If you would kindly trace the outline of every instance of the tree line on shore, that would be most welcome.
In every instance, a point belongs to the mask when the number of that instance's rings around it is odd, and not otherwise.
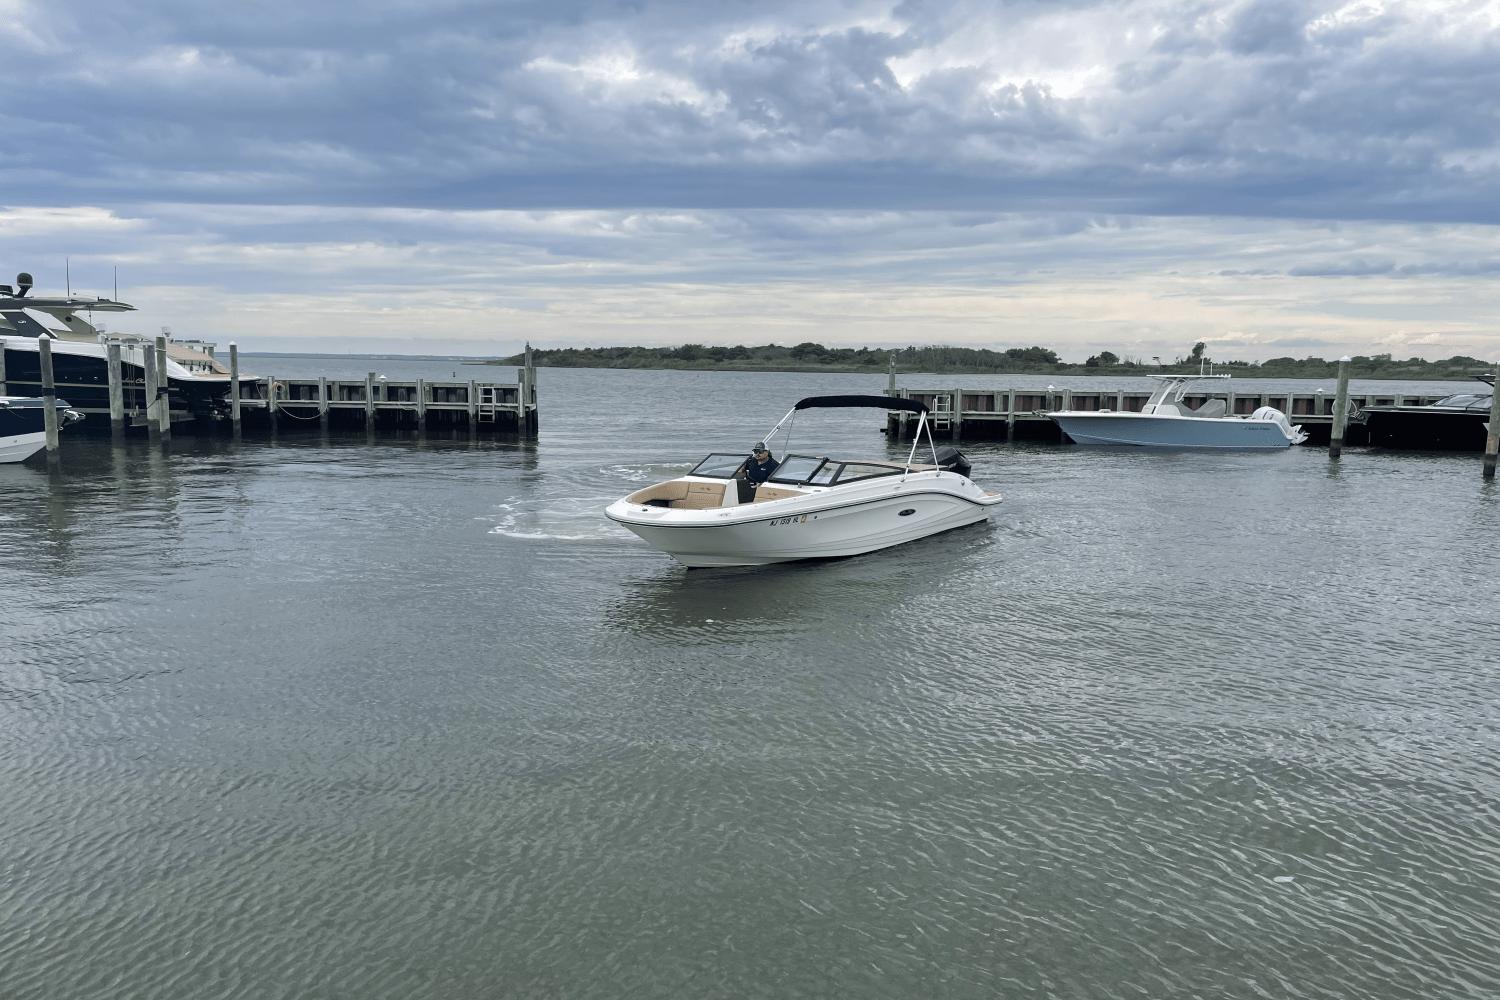
[[[675,347],[638,347],[533,348],[534,364],[553,367],[728,370],[856,371],[885,372],[893,359],[898,371],[965,374],[1145,374],[1167,370],[1198,370],[1205,361],[1212,364],[1215,371],[1259,377],[1323,377],[1337,374],[1338,361],[1315,358],[1276,357],[1258,363],[1246,361],[1208,362],[1205,342],[1197,342],[1187,354],[1172,358],[1132,358],[1104,350],[1080,363],[1064,363],[1055,351],[1041,347],[993,349],[941,346],[908,346],[903,348],[829,347],[812,341],[794,345],[712,346],[691,343]],[[1488,361],[1460,355],[1437,361],[1414,358],[1399,360],[1387,353],[1351,358],[1350,377],[1400,379],[1455,379],[1494,369]],[[521,364],[522,354],[493,361],[497,364]]]

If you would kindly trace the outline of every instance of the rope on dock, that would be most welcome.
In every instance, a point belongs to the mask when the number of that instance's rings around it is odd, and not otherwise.
[[[318,420],[322,415],[316,413],[310,416],[301,416],[287,411],[278,406],[275,414],[302,420]],[[279,401],[284,405],[290,402],[301,402],[299,401]],[[316,401],[309,401],[307,405],[316,405]],[[272,401],[273,404],[277,401]]]

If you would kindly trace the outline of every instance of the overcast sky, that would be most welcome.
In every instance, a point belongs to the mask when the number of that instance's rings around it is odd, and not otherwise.
[[[0,281],[28,269],[44,293],[61,292],[68,257],[74,290],[109,294],[117,265],[121,297],[141,309],[112,327],[236,341],[246,350],[496,354],[534,345],[727,343],[1050,346],[1072,361],[1103,350],[1140,358],[1183,355],[1200,339],[1217,360],[1393,352],[1397,357],[1500,354],[1500,2],[1264,2],[867,0],[524,0],[498,3],[395,0],[338,5],[277,0],[121,2],[0,0]]]

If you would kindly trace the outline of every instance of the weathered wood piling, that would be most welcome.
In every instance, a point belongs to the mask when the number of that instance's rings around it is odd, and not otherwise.
[[[1347,427],[1349,378],[1348,371],[1350,359],[1347,355],[1339,360],[1335,404],[1330,439],[1329,453],[1331,459],[1338,459],[1341,455]]]
[[[1482,478],[1489,481],[1495,477],[1498,453],[1500,455],[1500,364],[1497,364],[1493,384],[1492,404],[1487,429]]]
[[[52,355],[52,344],[49,338],[44,337],[38,340],[40,373],[42,382],[42,388],[45,447],[49,457],[55,456],[59,446],[59,424],[56,404],[57,398]]]
[[[109,410],[109,415],[112,435],[118,437],[125,432],[125,414],[121,346],[117,343],[109,343],[106,348]]]
[[[157,375],[157,403],[158,435],[163,442],[169,441],[171,436],[170,405],[170,385],[167,369],[166,336],[159,336],[155,339],[153,359],[148,349],[147,365],[154,365]]]
[[[233,431],[237,432],[241,430],[241,390],[239,370],[238,348],[235,342],[229,343],[230,373],[231,384],[230,389],[231,410],[230,417]]]

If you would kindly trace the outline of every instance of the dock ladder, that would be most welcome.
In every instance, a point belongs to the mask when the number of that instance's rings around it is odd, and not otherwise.
[[[931,427],[936,430],[945,430],[950,429],[953,412],[952,407],[952,397],[950,393],[939,392],[934,396],[932,408],[929,417]]]
[[[495,423],[497,419],[497,410],[502,405],[499,401],[499,387],[491,385],[480,385],[476,412],[478,423]]]

